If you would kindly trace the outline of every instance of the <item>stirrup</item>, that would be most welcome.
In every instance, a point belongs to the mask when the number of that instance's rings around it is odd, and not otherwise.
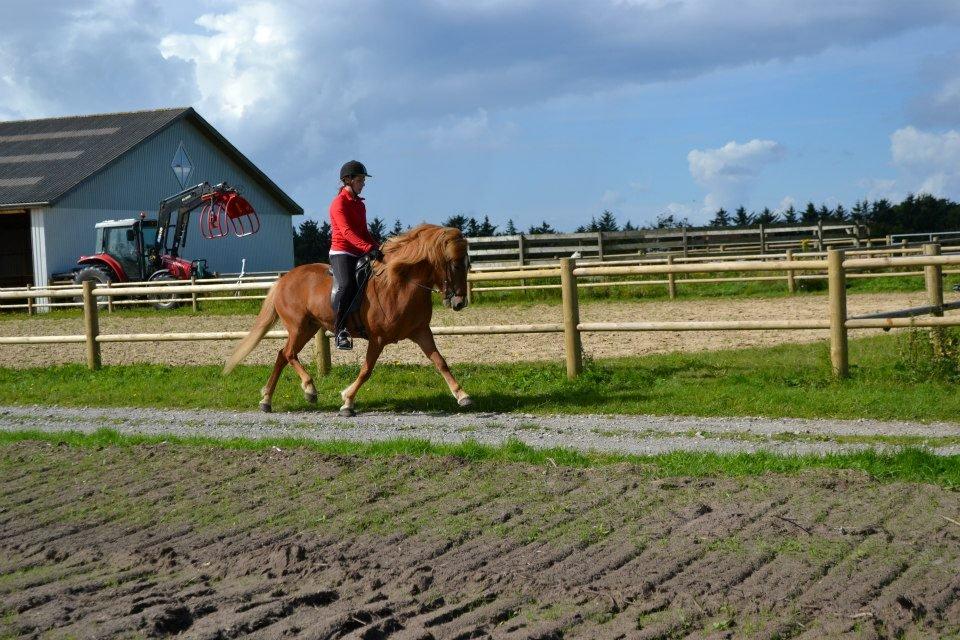
[[[345,330],[343,330],[335,336],[335,345],[338,350],[353,350],[353,345],[350,334]]]

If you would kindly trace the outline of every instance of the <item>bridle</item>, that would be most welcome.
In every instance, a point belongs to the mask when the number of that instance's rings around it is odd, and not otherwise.
[[[454,279],[453,266],[454,260],[446,263],[443,283],[441,288],[431,287],[411,279],[403,277],[406,282],[413,284],[422,289],[442,295],[444,304],[449,307],[452,303],[452,298],[457,295],[452,286]],[[469,254],[465,254],[463,261],[463,268],[469,273]]]

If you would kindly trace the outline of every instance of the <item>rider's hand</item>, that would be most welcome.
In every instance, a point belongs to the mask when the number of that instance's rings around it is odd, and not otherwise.
[[[382,262],[384,258],[384,254],[378,247],[367,252],[367,257],[368,255],[371,262],[375,260]]]

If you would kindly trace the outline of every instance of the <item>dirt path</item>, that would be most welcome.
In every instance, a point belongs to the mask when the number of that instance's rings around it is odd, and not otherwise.
[[[709,320],[724,319],[821,319],[827,317],[827,298],[819,294],[769,299],[724,299],[639,302],[587,302],[580,307],[583,322],[603,321]],[[583,335],[585,352],[596,358],[680,351],[716,350],[752,346],[766,346],[790,342],[809,342],[827,337],[827,331],[596,333]],[[510,336],[438,336],[437,343],[450,362],[508,362],[520,360],[562,360],[564,342],[559,334],[529,334]],[[104,344],[102,350],[104,363],[152,362],[174,364],[221,364],[232,350],[233,342]],[[102,333],[132,333],[247,330],[253,322],[251,316],[202,316],[194,318],[173,318],[160,315],[141,318],[112,318],[107,313],[101,316]],[[441,309],[434,314],[434,326],[561,322],[558,305],[537,304],[514,307],[470,307],[459,313]],[[0,367],[22,367],[84,362],[84,345],[0,346]],[[848,313],[854,315],[926,305],[924,292],[901,294],[849,294]],[[0,335],[63,335],[84,333],[81,319],[50,320],[34,319],[0,321]],[[421,363],[425,360],[414,344],[407,342],[389,346],[381,357],[382,362]],[[280,342],[270,339],[257,348],[246,361],[250,363],[272,364]],[[364,349],[334,353],[334,363],[360,363]],[[854,330],[852,336],[876,333]],[[312,358],[311,348],[307,347],[305,361]]]
[[[960,630],[960,494],[933,485],[874,482],[858,472],[823,472],[738,478],[651,478],[644,468],[622,465],[585,470],[428,457],[359,458],[325,456],[304,450],[251,452],[164,445],[92,449],[24,442],[0,446],[0,636],[13,637],[346,638],[695,638],[950,637]]]

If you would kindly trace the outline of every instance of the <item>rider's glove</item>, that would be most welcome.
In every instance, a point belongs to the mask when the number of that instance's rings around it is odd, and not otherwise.
[[[374,260],[382,262],[384,258],[384,254],[379,248],[375,248],[366,253],[370,262],[374,261]]]

